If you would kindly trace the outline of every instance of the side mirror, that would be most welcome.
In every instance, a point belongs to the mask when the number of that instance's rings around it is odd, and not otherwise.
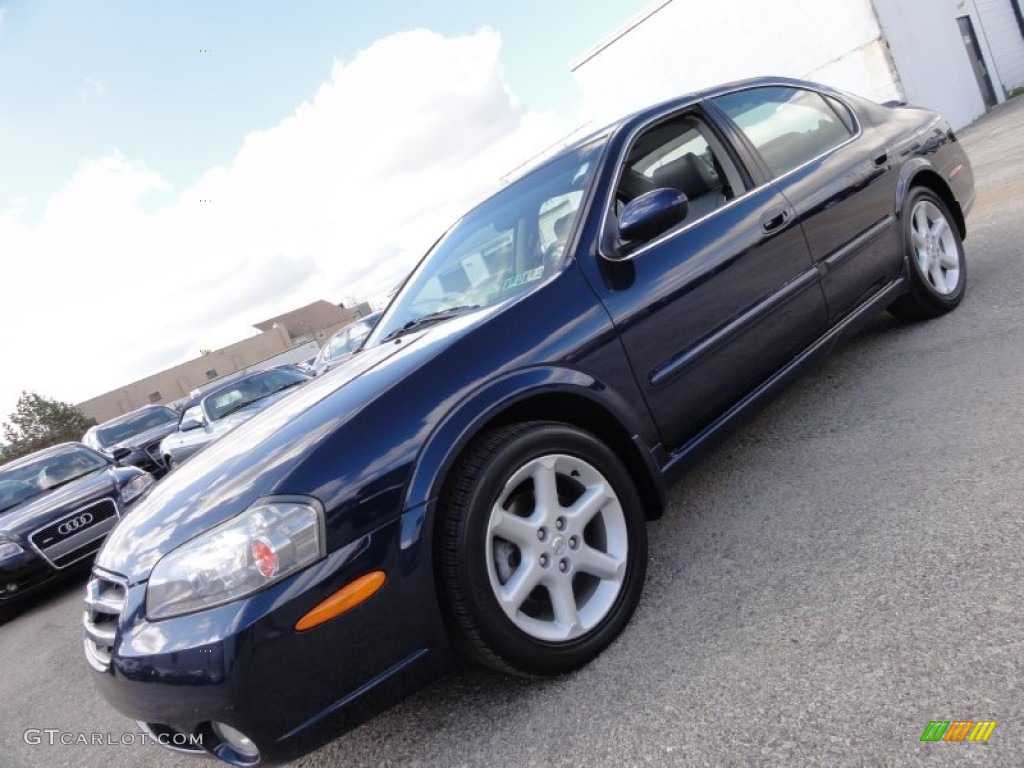
[[[116,449],[111,453],[112,458],[115,462],[119,462],[131,454],[131,450],[127,448],[121,447]]]
[[[188,431],[196,429],[203,425],[197,420],[193,418],[189,418],[182,421],[180,425],[180,431]]]
[[[620,216],[619,225],[619,236],[621,244],[628,248],[637,246],[661,234],[685,219],[689,211],[689,201],[684,193],[674,188],[659,188],[640,195],[628,203]]]

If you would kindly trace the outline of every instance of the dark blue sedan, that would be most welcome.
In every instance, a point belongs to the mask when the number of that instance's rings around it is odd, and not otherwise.
[[[456,651],[487,666],[522,676],[558,675],[588,663],[624,629],[640,597],[647,563],[646,521],[661,515],[666,489],[701,448],[882,309],[915,321],[940,315],[957,307],[965,291],[964,221],[974,195],[971,166],[947,121],[921,108],[876,105],[855,96],[797,81],[773,79],[738,83],[679,99],[638,113],[560,152],[467,214],[432,248],[396,296],[358,354],[331,375],[315,380],[214,444],[155,488],[113,532],[97,560],[87,602],[87,656],[104,697],[167,744],[211,752],[236,766],[276,761],[327,740],[447,670]]]

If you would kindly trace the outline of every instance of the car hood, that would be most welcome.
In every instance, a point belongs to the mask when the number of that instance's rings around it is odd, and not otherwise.
[[[259,497],[278,492],[278,483],[293,469],[296,459],[331,434],[356,411],[366,405],[386,382],[415,368],[422,356],[433,354],[437,344],[447,344],[449,337],[475,324],[471,316],[457,318],[358,353],[327,374],[310,381],[293,394],[270,404],[258,414],[211,444],[165,478],[144,497],[111,533],[96,560],[98,566],[127,578],[131,584],[146,580],[158,560],[177,546],[243,511]]]
[[[19,505],[0,514],[0,532],[6,536],[23,540],[31,532],[43,525],[75,510],[80,507],[105,497],[116,496],[120,486],[114,469],[108,468],[97,471],[26,501]]]
[[[157,440],[161,439],[167,435],[176,431],[177,425],[176,421],[169,421],[164,423],[112,445],[104,449],[106,453],[112,454],[115,449],[122,448],[132,449],[146,445]]]

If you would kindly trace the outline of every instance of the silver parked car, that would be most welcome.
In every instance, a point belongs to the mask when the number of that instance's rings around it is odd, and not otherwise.
[[[160,444],[160,452],[168,469],[173,468],[206,446],[282,398],[292,389],[309,381],[311,377],[292,366],[268,369],[233,378],[219,387],[204,390],[187,403],[179,419],[177,431],[167,436]]]
[[[378,312],[369,315],[348,325],[334,333],[311,364],[310,368],[314,376],[318,376],[330,370],[359,350],[378,320],[382,313]]]

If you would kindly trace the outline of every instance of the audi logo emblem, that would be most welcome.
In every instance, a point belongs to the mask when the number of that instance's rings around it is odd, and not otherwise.
[[[67,535],[84,528],[91,524],[94,519],[92,513],[85,513],[65,522],[58,527],[58,532],[62,535]]]

